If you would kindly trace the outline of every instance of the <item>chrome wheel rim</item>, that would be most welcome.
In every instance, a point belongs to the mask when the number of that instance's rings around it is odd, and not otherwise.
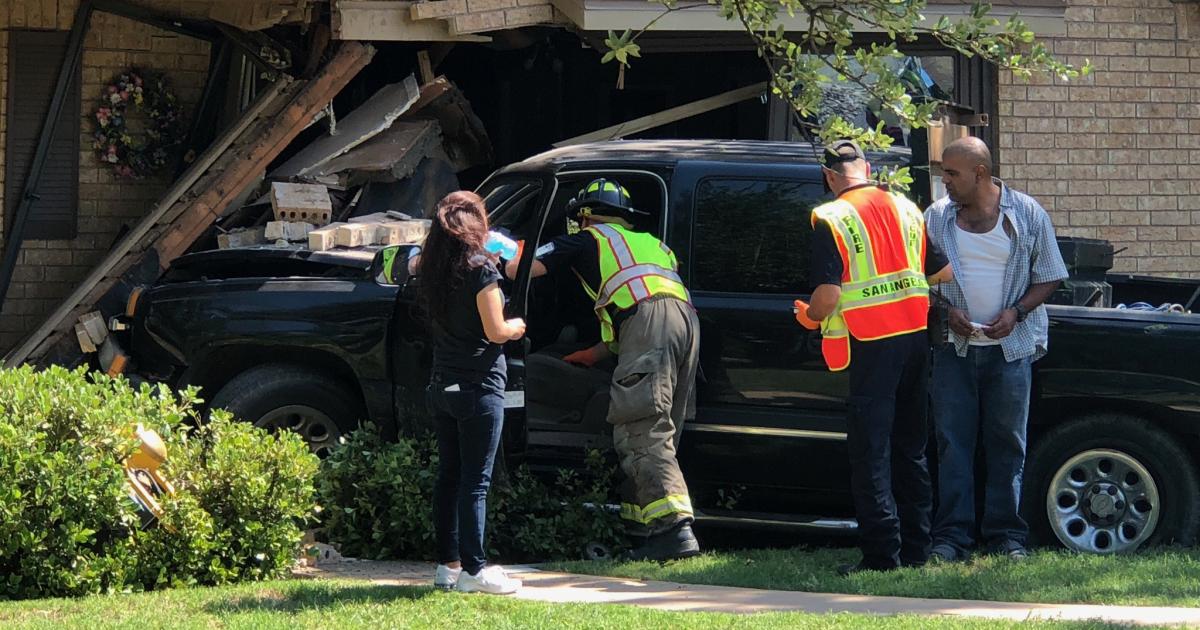
[[[274,432],[280,430],[288,430],[299,434],[305,441],[312,452],[320,457],[326,457],[340,440],[341,433],[336,424],[327,414],[315,408],[303,405],[290,405],[275,409],[265,414],[254,425]]]
[[[1145,467],[1136,458],[1116,450],[1094,449],[1079,453],[1063,464],[1053,476],[1046,496],[1046,510],[1050,525],[1056,536],[1066,547],[1080,552],[1104,554],[1130,552],[1141,546],[1154,533],[1161,510],[1159,491],[1156,482]]]

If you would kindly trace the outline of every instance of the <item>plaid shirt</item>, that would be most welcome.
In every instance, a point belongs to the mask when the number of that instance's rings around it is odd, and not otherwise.
[[[1012,245],[1005,269],[1003,284],[1003,303],[1011,307],[1023,296],[1031,285],[1063,280],[1069,276],[1059,250],[1053,226],[1048,213],[1030,196],[1011,189],[998,179],[993,179],[1001,188],[1000,209],[1002,218],[1011,226]],[[1010,335],[1000,340],[1006,360],[1010,362],[1027,357],[1037,360],[1046,354],[1048,346],[1048,316],[1044,306],[1038,305],[1023,322],[1018,322]],[[950,262],[956,278],[961,277],[961,264],[955,236],[956,217],[960,205],[945,197],[932,204],[924,213],[930,241],[940,247]],[[969,310],[965,294],[955,279],[936,288],[956,309]],[[969,339],[948,330],[959,356],[966,357],[969,345]]]

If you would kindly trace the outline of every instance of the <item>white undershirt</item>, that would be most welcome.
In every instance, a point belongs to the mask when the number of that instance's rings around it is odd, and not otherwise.
[[[979,234],[964,230],[956,224],[955,235],[961,272],[955,279],[965,294],[970,320],[975,323],[986,324],[994,320],[1005,307],[1003,303],[1003,286],[1004,274],[1011,247],[1011,240],[1003,226],[1004,219],[1002,214],[997,220],[995,227],[987,233]],[[970,341],[970,345],[994,345],[1000,342],[983,336],[974,336]]]

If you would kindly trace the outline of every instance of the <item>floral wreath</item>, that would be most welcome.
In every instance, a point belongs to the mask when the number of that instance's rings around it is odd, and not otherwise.
[[[118,176],[139,179],[158,172],[168,165],[183,142],[182,112],[176,96],[162,75],[140,72],[136,69],[129,69],[116,77],[114,81],[102,89],[100,104],[93,114],[97,125],[93,135],[93,147],[99,160],[110,165]],[[131,103],[149,119],[143,134],[139,137],[131,136],[126,121],[126,113]]]

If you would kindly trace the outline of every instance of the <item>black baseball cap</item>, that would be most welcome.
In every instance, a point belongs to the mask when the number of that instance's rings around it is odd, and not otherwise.
[[[822,158],[822,163],[827,167],[831,167],[836,164],[851,162],[858,160],[866,160],[865,155],[857,143],[849,139],[842,139],[833,142],[825,146]]]

